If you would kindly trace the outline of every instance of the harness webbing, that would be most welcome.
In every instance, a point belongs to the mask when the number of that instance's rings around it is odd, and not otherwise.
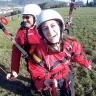
[[[35,54],[33,54],[33,58],[35,58],[38,63],[41,63],[42,60]]]
[[[55,61],[52,67],[51,66],[51,70],[55,68],[55,67],[61,63],[65,63],[66,61],[70,59],[69,56],[64,57],[62,60]]]
[[[50,70],[51,68],[51,70],[55,68],[55,67],[61,63],[65,63],[66,61],[70,60],[71,56],[71,52],[70,54],[69,51],[71,51],[72,47],[70,43],[65,50],[62,51],[66,54],[66,58],[65,56],[62,60],[58,60],[54,62],[53,66],[51,66]],[[36,50],[32,56],[32,60],[34,63],[35,64],[38,66],[40,66],[45,67],[48,71],[48,69],[45,63],[42,59],[42,56],[38,54],[38,52]],[[67,51],[68,51],[69,52],[67,52]]]

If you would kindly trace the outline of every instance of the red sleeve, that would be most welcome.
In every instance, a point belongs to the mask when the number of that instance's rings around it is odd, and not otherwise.
[[[27,33],[28,36],[27,37],[29,44],[39,44],[40,42],[40,37],[38,33],[37,29],[32,29],[28,30],[28,35]]]
[[[14,44],[12,48],[12,52],[11,65],[11,71],[15,71],[15,72],[19,73],[20,62],[21,52],[17,49],[15,45]],[[23,40],[24,36],[21,31],[22,30],[18,30],[16,37],[16,39],[15,39],[17,43],[21,46],[23,46],[24,42],[24,38]]]
[[[20,62],[21,52],[14,46],[16,45],[13,45],[12,52],[11,65],[11,71],[15,71],[15,72],[19,73]]]
[[[72,61],[76,62],[83,66],[87,68],[91,65],[91,62],[87,60],[86,55],[85,55],[81,46],[78,42],[74,41],[72,44],[72,50],[73,54],[72,57]]]

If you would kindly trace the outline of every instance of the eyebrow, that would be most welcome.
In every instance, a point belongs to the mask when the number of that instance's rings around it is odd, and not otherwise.
[[[53,25],[58,23],[52,23],[49,25]],[[46,25],[43,25],[43,27],[46,27]]]

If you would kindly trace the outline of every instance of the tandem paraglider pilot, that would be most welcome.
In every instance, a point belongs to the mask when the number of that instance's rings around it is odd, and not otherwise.
[[[40,41],[39,43],[40,39],[40,34],[39,36],[38,31],[36,27],[36,19],[38,15],[41,11],[41,8],[36,4],[28,4],[24,6],[22,10],[22,16],[23,20],[20,25],[21,25],[18,31],[17,32],[16,37],[15,39],[18,44],[28,53],[29,57],[32,55],[35,49],[39,45]],[[20,63],[21,53],[15,45],[13,45],[12,50],[11,66],[11,73],[7,74],[7,79],[11,79],[12,76],[13,79],[17,77],[19,72],[20,67]],[[28,67],[29,68],[28,66],[31,66],[29,65],[28,64],[29,60],[25,60],[27,64],[27,68],[29,71]],[[34,84],[33,82],[32,84]]]

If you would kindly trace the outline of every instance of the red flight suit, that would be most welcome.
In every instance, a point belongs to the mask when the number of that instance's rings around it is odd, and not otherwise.
[[[29,28],[31,29],[21,28],[17,31],[16,38],[17,39],[15,39],[18,44],[28,52],[28,55],[30,50],[30,49],[32,45],[37,46],[39,43],[40,35],[39,37],[38,32],[36,28],[33,29]],[[17,49],[15,45],[13,45],[12,52],[11,67],[11,71],[15,71],[15,72],[19,73],[20,61],[21,56],[21,52]]]
[[[55,53],[50,50],[47,45],[45,41],[42,40],[40,43],[40,44],[37,49],[37,51],[33,54],[32,61],[30,60],[29,64],[28,62],[29,67],[30,75],[31,73],[31,78],[32,78],[37,89],[40,90],[41,90],[43,86],[44,88],[44,81],[53,77],[54,78],[58,81],[59,79],[63,78],[65,81],[67,77],[67,75],[70,71],[70,61],[76,62],[88,69],[89,65],[90,67],[91,62],[87,60],[85,54],[84,56],[83,51],[81,45],[76,41],[72,41],[68,40],[65,42],[64,43],[62,47],[63,47],[63,50],[60,52]],[[70,95],[73,96],[75,95]]]

